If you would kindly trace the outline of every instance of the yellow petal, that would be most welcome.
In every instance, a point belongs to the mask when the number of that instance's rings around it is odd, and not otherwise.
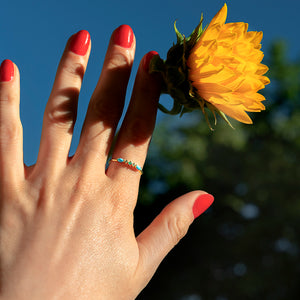
[[[233,23],[229,23],[225,24],[222,28],[222,32],[229,32],[234,33],[237,39],[242,38],[240,37],[244,38],[244,36],[246,33],[248,28],[248,24],[243,22],[237,22]]]
[[[221,25],[223,25],[225,23],[227,16],[227,7],[226,2],[224,5],[219,11],[213,18],[210,23],[207,29],[212,25],[217,23]]]
[[[200,96],[203,94],[209,94],[216,93],[220,94],[233,92],[232,91],[232,90],[219,84],[215,83],[198,83],[196,82],[192,84],[198,89]],[[205,100],[205,97],[204,98]]]
[[[260,44],[263,36],[263,33],[261,32],[251,31],[253,32],[247,32],[246,37],[251,43],[255,45],[255,46],[260,48]]]
[[[264,88],[264,84],[258,79],[253,77],[248,77],[247,80],[243,81],[243,82],[239,88],[238,87],[237,92],[241,93],[245,93],[249,91],[253,91],[257,92],[259,90]]]
[[[262,75],[266,73],[269,69],[266,65],[260,64],[259,63],[256,73],[258,75]]]
[[[258,95],[260,94],[255,94],[248,97],[241,95],[241,96],[243,100],[243,104],[245,108],[246,111],[254,112],[258,112],[265,109],[265,106],[260,102],[255,100],[256,96],[254,95]]]
[[[214,105],[221,111],[230,117],[235,119],[240,122],[247,124],[251,124],[253,123],[251,119],[248,115],[244,110],[244,107],[241,105],[231,106],[229,107],[225,105],[219,104]]]
[[[260,76],[260,80],[262,83],[262,84],[266,85],[270,83],[270,81],[268,77],[264,76]]]
[[[232,90],[234,91],[238,90],[238,89],[242,84],[245,79],[243,76],[237,74],[226,81],[223,81],[222,84],[227,87],[228,87]]]
[[[204,83],[217,82],[215,83],[221,82],[232,79],[234,76],[235,78],[235,73],[231,70],[222,66],[220,67],[219,67],[214,70],[209,70],[205,72],[201,70],[201,72],[194,75],[195,76],[191,75],[192,80],[201,82],[201,84]]]
[[[237,37],[236,34],[236,33],[229,31],[222,30],[219,34],[218,38],[218,42],[221,43],[228,43],[229,46],[232,42],[232,40],[233,40]]]
[[[227,17],[227,6],[225,3],[224,5],[214,17],[206,29],[202,34],[199,40],[199,42],[202,41],[207,40],[212,37],[212,32],[218,32],[220,31],[222,24],[223,26],[225,22]]]
[[[247,94],[246,92],[245,97],[253,99],[254,101],[260,103],[258,102],[266,100],[264,96],[262,94],[258,93],[249,93]]]
[[[202,42],[214,40],[217,38],[221,30],[221,25],[217,23],[215,24],[213,24],[202,34],[201,38]]]
[[[239,105],[243,104],[243,98],[239,95],[231,93],[223,94],[222,95],[214,93],[210,93],[212,94],[209,94],[209,102],[213,104],[214,105],[218,104],[223,105],[230,106]]]

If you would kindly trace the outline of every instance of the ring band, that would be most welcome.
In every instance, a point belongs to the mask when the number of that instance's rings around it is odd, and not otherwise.
[[[113,158],[109,160],[109,165],[112,162],[116,162],[124,164],[136,170],[141,174],[143,174],[143,171],[141,167],[137,164],[131,161],[123,159],[124,158]]]

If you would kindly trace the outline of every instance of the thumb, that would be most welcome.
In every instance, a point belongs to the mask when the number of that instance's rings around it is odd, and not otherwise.
[[[194,191],[178,198],[166,206],[163,210],[153,221],[137,238],[140,254],[140,258],[137,273],[137,280],[141,280],[140,284],[145,286],[151,278],[159,265],[164,258],[170,251],[185,235],[194,219],[208,209],[214,200],[213,196],[204,192],[198,191]]]

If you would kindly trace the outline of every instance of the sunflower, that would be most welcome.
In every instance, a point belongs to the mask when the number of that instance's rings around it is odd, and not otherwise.
[[[173,109],[169,111],[160,104],[160,108],[165,112],[174,114],[187,112],[198,108],[202,110],[208,123],[209,123],[205,108],[220,115],[230,124],[226,115],[243,123],[251,124],[253,122],[246,112],[258,112],[265,109],[262,102],[266,98],[257,92],[271,82],[264,74],[268,71],[268,66],[261,64],[264,55],[261,49],[262,32],[248,31],[248,24],[243,22],[229,23],[225,24],[227,13],[227,5],[225,4],[212,20],[206,29],[202,30],[202,17],[200,23],[188,38],[179,33],[175,23],[174,27],[177,37],[177,43],[169,51],[165,61],[156,56],[153,61],[152,72],[162,72],[164,83],[163,92],[171,95],[174,100]]]
[[[268,71],[268,67],[262,64],[263,54],[260,50],[262,37],[262,32],[251,31],[247,33],[248,23],[225,23],[227,15],[227,7],[225,3],[223,7],[212,20],[192,50],[188,59],[187,64],[190,69],[189,74],[189,79],[196,88],[199,95],[208,102],[227,115],[243,123],[252,123],[252,121],[245,111],[254,112],[258,112],[265,109],[264,105],[260,102],[266,99],[257,92],[270,82],[268,78],[262,75]]]

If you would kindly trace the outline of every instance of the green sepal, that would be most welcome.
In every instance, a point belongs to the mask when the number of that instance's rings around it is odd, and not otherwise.
[[[179,67],[168,66],[167,70],[167,74],[166,74],[168,79],[172,82],[172,86],[179,86],[183,83],[185,82],[186,78],[184,71]]]
[[[182,59],[185,54],[183,44],[176,44],[170,48],[167,54],[167,58],[165,62],[166,64],[175,66],[182,65]]]
[[[150,74],[156,72],[164,72],[165,70],[165,66],[164,62],[158,55],[154,55],[150,62],[149,67],[149,72]]]
[[[202,26],[203,20],[203,15],[201,15],[201,18],[199,23],[196,28],[195,28],[190,36],[186,39],[188,48],[191,50],[198,41],[201,36],[203,32]]]
[[[162,105],[163,104],[158,103],[158,108],[163,112],[167,114],[174,115],[176,115],[180,113],[182,109],[182,107],[178,102],[174,101],[173,104],[173,106],[171,110],[169,110]]]
[[[188,113],[193,111],[194,110],[186,107],[183,107],[182,112],[181,110],[180,117],[184,116],[183,115],[183,114]]]
[[[177,38],[177,44],[181,44],[183,42],[184,38],[184,37],[178,30],[176,26],[177,19],[174,23],[174,28]]]
[[[228,125],[233,129],[235,129],[226,116],[222,111],[218,110],[217,111],[217,112]]]

